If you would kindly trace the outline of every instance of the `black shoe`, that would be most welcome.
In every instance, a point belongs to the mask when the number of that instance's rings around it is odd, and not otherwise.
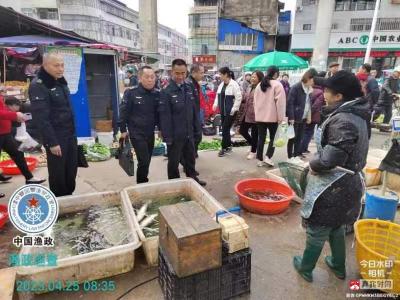
[[[4,198],[5,196],[5,194],[4,193],[0,193],[0,198]]]
[[[195,171],[195,175],[198,176],[200,175],[198,171]]]
[[[2,174],[0,174],[0,181],[2,182],[6,182],[8,181],[13,177],[9,176],[5,176]]]
[[[218,154],[219,157],[222,157],[226,155],[227,154],[225,149],[221,149]]]
[[[228,154],[232,153],[233,149],[232,147],[233,146],[229,147],[226,149],[226,153]]]
[[[32,177],[34,178],[32,178],[28,180],[26,180],[26,184],[28,185],[29,184],[40,184],[46,181],[46,179],[39,179]]]
[[[208,184],[206,182],[201,180],[197,177],[192,178],[199,184],[204,187],[205,186]]]

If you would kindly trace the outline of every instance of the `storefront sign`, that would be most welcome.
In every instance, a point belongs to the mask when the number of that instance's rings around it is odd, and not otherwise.
[[[194,55],[193,58],[193,63],[211,64],[216,64],[216,55]]]
[[[68,85],[71,94],[75,94],[78,92],[78,88],[79,84],[82,65],[82,48],[64,47],[48,47],[48,52],[56,52],[62,55],[64,59],[65,72],[64,76],[68,83]]]
[[[330,40],[329,49],[351,49],[366,50],[369,40],[369,36],[367,32],[362,32],[336,33],[332,32],[330,36]],[[372,48],[378,49],[381,48],[387,49],[400,50],[400,31],[383,31],[381,32],[376,32],[373,38],[372,44]],[[314,34],[294,34],[292,38],[292,48],[296,51],[302,52],[303,49],[312,49],[314,46],[316,35]]]

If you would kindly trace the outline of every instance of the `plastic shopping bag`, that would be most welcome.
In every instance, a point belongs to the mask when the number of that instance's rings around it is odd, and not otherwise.
[[[277,147],[284,147],[286,144],[288,140],[287,131],[287,126],[282,124],[278,126],[277,132],[274,141],[274,146]]]
[[[28,134],[26,130],[26,126],[25,123],[21,123],[21,124],[16,130],[15,140],[19,142],[23,142],[28,139],[29,134]]]
[[[294,127],[293,125],[289,125],[287,129],[287,138],[290,139],[294,138],[295,136],[295,132]]]

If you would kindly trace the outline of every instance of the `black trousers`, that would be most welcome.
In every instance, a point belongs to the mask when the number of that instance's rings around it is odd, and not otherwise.
[[[174,141],[171,145],[168,145],[168,178],[173,179],[180,178],[179,167],[178,169],[182,156],[183,158],[185,171],[187,176],[192,178],[196,177],[195,172],[195,148],[193,139],[188,138],[184,140],[178,140]]]
[[[383,123],[385,124],[389,124],[392,117],[393,109],[393,107],[391,106],[384,106],[383,105],[382,110],[384,114],[384,118]]]
[[[154,135],[144,138],[131,138],[131,142],[136,154],[138,162],[136,178],[138,184],[149,182],[148,178],[149,168],[152,156],[154,145]]]
[[[70,195],[74,192],[76,185],[76,180],[78,164],[77,159],[78,155],[77,148],[77,140],[75,137],[63,138],[59,138],[58,142],[61,148],[62,153],[61,157],[53,155],[48,147],[46,147],[47,159],[47,164],[49,176],[49,183],[50,189],[57,197]]]
[[[258,135],[258,128],[257,124],[253,123],[246,123],[244,120],[240,125],[239,133],[244,137],[246,141],[250,144],[251,148],[251,152],[254,153],[257,151]],[[251,130],[251,134],[249,134],[249,130]]]
[[[268,158],[272,158],[273,155],[275,150],[274,143],[274,141],[278,126],[278,123],[263,123],[259,122],[258,124],[257,122],[258,130],[258,136],[257,155],[257,159],[261,161],[263,161],[263,157],[264,147],[267,131],[268,129],[270,139],[266,155]]]
[[[4,150],[7,154],[8,153],[11,158],[15,163],[21,172],[21,174],[26,178],[24,179],[28,180],[34,177],[32,174],[29,170],[26,162],[24,156],[23,152],[19,151],[16,142],[11,134],[7,134],[5,135],[0,135],[0,150]]]
[[[221,115],[222,129],[222,149],[226,149],[232,146],[230,131],[232,126],[235,119],[235,116],[229,116],[231,115],[225,116]]]
[[[302,153],[302,144],[306,123],[304,122],[300,122],[302,123],[296,123],[294,124],[295,136],[294,138],[289,140],[288,143],[287,148],[288,158],[296,157],[301,155]]]
[[[314,134],[316,123],[310,123],[312,124],[307,124],[306,123],[305,128],[302,141],[301,152],[304,153],[307,151],[308,151],[308,147],[311,141]]]

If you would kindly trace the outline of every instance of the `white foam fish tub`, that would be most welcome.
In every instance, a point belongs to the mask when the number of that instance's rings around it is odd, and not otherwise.
[[[126,201],[122,201],[121,192],[105,192],[63,197],[58,198],[59,208],[59,217],[65,214],[72,213],[85,210],[92,206],[99,205],[107,207],[121,205],[122,215],[127,224],[127,242],[118,246],[113,246],[105,249],[58,259],[56,267],[18,267],[17,274],[19,279],[42,282],[57,281],[62,281],[64,285],[69,281],[77,281],[80,283],[87,281],[100,279],[128,272],[134,268],[135,256],[135,250],[142,245],[132,223],[130,208],[126,206]],[[20,254],[33,254],[46,252],[42,247],[23,247]],[[55,244],[57,242],[57,236],[53,236]],[[52,252],[51,248],[47,252]],[[42,293],[48,291],[40,291]]]
[[[213,219],[217,211],[226,209],[202,187],[198,183],[191,179],[177,179],[158,183],[142,184],[123,189],[122,194],[124,199],[129,207],[129,212],[133,221],[134,230],[137,230],[138,235],[142,243],[147,262],[149,265],[154,266],[158,264],[158,252],[159,240],[158,235],[147,238],[140,227],[133,205],[147,201],[152,199],[150,198],[158,199],[166,197],[185,196],[190,197],[192,201],[196,201]]]

